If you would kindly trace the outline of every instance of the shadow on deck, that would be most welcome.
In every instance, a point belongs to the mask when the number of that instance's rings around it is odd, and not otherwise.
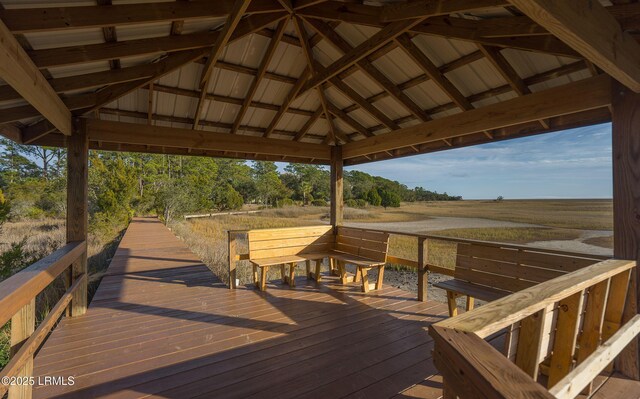
[[[151,396],[181,399],[195,397],[336,398],[348,396],[367,398],[408,397],[439,398],[442,394],[441,380],[431,360],[432,341],[426,330],[429,325],[446,317],[446,305],[434,302],[417,302],[409,293],[389,287],[377,293],[361,294],[356,286],[342,286],[328,276],[319,287],[300,276],[295,290],[272,281],[265,293],[245,287],[230,291],[172,233],[156,220],[138,218],[131,223],[86,315],[73,319],[63,318],[35,359],[35,376],[75,376],[74,386],[45,386],[34,389],[34,397],[84,398],[106,396],[134,398]]]

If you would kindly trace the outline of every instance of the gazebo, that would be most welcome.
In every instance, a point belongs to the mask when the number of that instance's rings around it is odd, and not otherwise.
[[[86,257],[88,149],[322,164],[331,166],[331,225],[340,226],[343,220],[343,166],[416,155],[602,123],[613,123],[614,231],[614,261],[583,272],[545,301],[546,307],[576,293],[568,287],[592,287],[584,281],[602,281],[629,270],[630,285],[619,311],[624,321],[618,325],[625,345],[612,355],[598,358],[598,374],[615,357],[615,371],[636,380],[640,379],[640,349],[636,337],[640,287],[636,268],[620,260],[636,261],[640,255],[640,2],[621,0],[439,0],[405,1],[245,0],[189,1],[131,0],[1,0],[0,5],[0,135],[22,144],[68,148],[67,238],[69,246],[46,265],[40,264],[38,278],[25,275],[0,289],[3,319],[27,320],[28,304],[47,279],[41,273],[57,276],[72,262],[70,290],[61,309],[70,306],[70,316],[82,316],[86,310]],[[435,352],[448,357],[458,368],[436,363],[448,383],[454,378],[444,397],[472,397],[474,392],[490,397],[552,397],[545,388],[528,377],[525,366],[515,370],[504,364],[477,371],[492,361],[490,350],[473,351],[474,339],[488,337],[490,328],[476,326],[471,312],[459,323],[453,317],[431,332],[437,335]],[[426,286],[428,266],[420,256],[417,266],[422,286]],[[33,336],[28,324],[15,334],[18,343]],[[545,307],[515,312],[527,320]],[[497,370],[506,370],[500,384],[490,376]],[[234,265],[230,265],[230,288],[235,286]],[[497,329],[521,320],[494,322]],[[464,334],[460,342],[448,337],[452,334]],[[22,391],[14,397],[31,395]]]

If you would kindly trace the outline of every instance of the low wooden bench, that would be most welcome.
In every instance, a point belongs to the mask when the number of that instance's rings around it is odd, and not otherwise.
[[[347,281],[345,265],[350,264],[356,266],[356,272],[353,279],[354,282],[362,281],[362,292],[369,292],[370,288],[368,277],[368,271],[377,267],[377,278],[375,286],[375,290],[382,289],[384,274],[384,270],[387,259],[389,233],[380,232],[354,228],[342,227],[338,227],[335,246],[330,256],[336,261],[342,282],[344,285]]]
[[[457,306],[456,299],[461,296],[467,296],[466,311],[474,308],[474,298],[489,302],[504,297],[513,293],[602,261],[601,257],[591,258],[587,255],[577,254],[573,256],[552,251],[534,248],[514,247],[502,247],[488,243],[484,245],[480,242],[458,242],[457,247],[456,262],[453,279],[435,284],[433,286],[446,290],[450,317],[457,315]]]
[[[309,276],[312,261],[316,261],[316,270],[318,270],[323,259],[329,255],[334,245],[333,226],[311,226],[309,227],[301,227],[252,230],[248,232],[249,250],[249,259],[253,267],[253,281],[260,290],[266,290],[267,272],[271,266],[280,266],[283,282],[288,282],[291,287],[295,286],[295,269],[298,262],[305,262],[307,267],[307,276]],[[289,275],[285,274],[285,265],[289,265]],[[258,269],[260,269],[260,279],[258,275]]]
[[[338,227],[335,236],[333,226],[312,226],[289,228],[252,230],[248,231],[249,259],[253,267],[253,281],[260,290],[266,290],[266,277],[270,267],[280,266],[283,282],[288,282],[291,286],[295,286],[295,268],[299,262],[306,262],[307,277],[314,278],[318,283],[321,279],[320,269],[324,258],[329,258],[332,270],[336,262],[342,283],[348,283],[345,265],[350,264],[356,267],[353,282],[362,282],[362,292],[369,292],[368,271],[376,267],[379,275],[374,289],[382,289],[389,238],[389,234],[354,228]],[[311,273],[311,262],[315,262],[315,273]],[[285,268],[288,264],[289,268],[288,276]]]

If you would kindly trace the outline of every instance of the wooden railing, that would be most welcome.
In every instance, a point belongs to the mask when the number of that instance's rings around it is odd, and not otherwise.
[[[45,258],[26,268],[0,283],[0,326],[4,325],[11,319],[11,360],[0,372],[0,378],[3,382],[0,386],[0,397],[9,391],[9,399],[30,398],[32,385],[28,379],[32,377],[34,355],[65,311],[71,316],[70,308],[76,302],[82,306],[86,303],[85,290],[87,279],[86,273],[74,274],[72,270],[73,265],[86,259],[87,246],[85,241],[69,243]],[[36,309],[36,297],[60,275],[63,275],[66,291],[35,329]],[[8,379],[12,384],[3,383]],[[20,383],[16,384],[16,379],[21,379]]]
[[[532,251],[583,258],[585,254],[564,251],[533,248],[527,246],[449,237],[414,233],[407,233],[375,229],[362,229],[364,230],[388,233],[392,236],[408,238],[416,240],[416,255],[414,259],[410,259],[393,254],[393,247],[390,248],[390,253],[387,258],[389,264],[399,265],[415,269],[418,276],[417,298],[421,301],[427,301],[427,283],[428,273],[435,273],[452,276],[454,272],[457,244],[475,244],[499,248],[514,249],[525,252]],[[228,232],[229,276],[229,288],[236,288],[236,270],[238,261],[249,260],[248,249],[240,248],[242,243],[246,243],[246,237],[249,230],[235,230]],[[448,249],[450,263],[430,257],[430,248],[444,243],[452,247]],[[609,259],[604,256],[588,255],[589,258],[604,260]]]
[[[610,371],[614,359],[640,331],[640,314],[623,323],[623,314],[632,270],[636,265],[636,261],[606,260],[513,294],[456,317],[448,319],[431,326],[430,333],[434,339],[434,361],[443,377],[445,398],[476,398],[480,397],[503,398],[572,398],[589,389],[593,381],[605,370]],[[500,340],[502,351],[495,349]]]

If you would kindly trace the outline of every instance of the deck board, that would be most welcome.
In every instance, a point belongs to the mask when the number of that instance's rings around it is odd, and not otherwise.
[[[74,319],[62,319],[35,359],[35,376],[75,376],[75,385],[36,387],[33,398],[76,398],[99,397],[128,398],[158,397],[169,398],[339,398],[343,397],[364,398],[412,397],[437,398],[441,396],[441,379],[431,360],[432,341],[426,330],[431,323],[444,319],[448,313],[446,305],[438,302],[417,302],[410,293],[391,287],[367,294],[360,293],[358,284],[341,286],[334,277],[327,276],[319,286],[299,276],[293,289],[276,281],[270,283],[265,293],[245,286],[233,291],[225,287],[187,247],[155,219],[136,218],[129,227],[85,315]],[[606,392],[607,383],[598,392]]]

